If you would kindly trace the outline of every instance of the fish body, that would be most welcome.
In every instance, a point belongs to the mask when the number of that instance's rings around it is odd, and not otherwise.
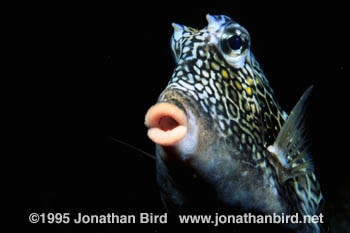
[[[275,97],[272,89],[250,48],[251,42],[248,31],[230,18],[222,15],[215,16],[207,15],[208,26],[200,30],[173,23],[174,33],[171,39],[171,47],[176,63],[174,72],[165,90],[161,93],[157,104],[149,109],[145,122],[149,128],[148,135],[156,144],[156,156],[157,178],[164,206],[170,211],[238,211],[268,214],[284,214],[315,215],[319,214],[323,197],[311,163],[311,154],[305,126],[305,114],[312,88],[306,91],[289,116],[282,110]],[[289,224],[285,226],[297,232],[321,232],[320,225],[311,223],[309,224]]]

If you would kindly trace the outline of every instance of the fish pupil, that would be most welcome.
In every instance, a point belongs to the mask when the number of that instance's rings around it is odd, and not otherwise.
[[[240,49],[242,45],[242,41],[241,37],[237,35],[234,35],[227,40],[228,45],[232,50],[236,50]]]

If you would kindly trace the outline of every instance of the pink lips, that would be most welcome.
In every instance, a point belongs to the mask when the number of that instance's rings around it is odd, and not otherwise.
[[[187,130],[187,117],[185,113],[179,108],[176,105],[168,103],[158,103],[150,108],[147,112],[145,118],[145,124],[148,128],[148,137],[155,143],[164,146],[170,146],[175,144],[185,137]]]

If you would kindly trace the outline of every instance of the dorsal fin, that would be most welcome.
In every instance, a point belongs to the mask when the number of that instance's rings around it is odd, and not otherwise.
[[[283,183],[287,180],[301,175],[305,175],[313,172],[313,165],[311,159],[310,144],[308,131],[305,126],[306,120],[306,110],[308,106],[313,86],[307,89],[296,105],[287,119],[278,135],[274,144],[268,147],[271,157],[271,161],[275,164],[278,169],[277,170],[281,183]]]

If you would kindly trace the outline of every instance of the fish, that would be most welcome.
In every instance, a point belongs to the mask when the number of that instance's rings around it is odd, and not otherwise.
[[[156,145],[156,175],[162,201],[167,211],[177,213],[193,213],[210,211],[245,212],[267,214],[308,216],[319,215],[322,211],[324,200],[314,169],[309,131],[306,124],[307,114],[313,87],[306,90],[289,115],[280,106],[269,82],[251,50],[251,40],[249,32],[242,26],[228,16],[207,14],[208,25],[201,30],[175,23],[171,24],[175,30],[169,43],[175,62],[174,71],[165,89],[161,92],[156,104],[150,107],[145,116],[145,124],[148,129],[147,135]],[[295,232],[324,232],[321,223],[295,223],[282,226]]]

